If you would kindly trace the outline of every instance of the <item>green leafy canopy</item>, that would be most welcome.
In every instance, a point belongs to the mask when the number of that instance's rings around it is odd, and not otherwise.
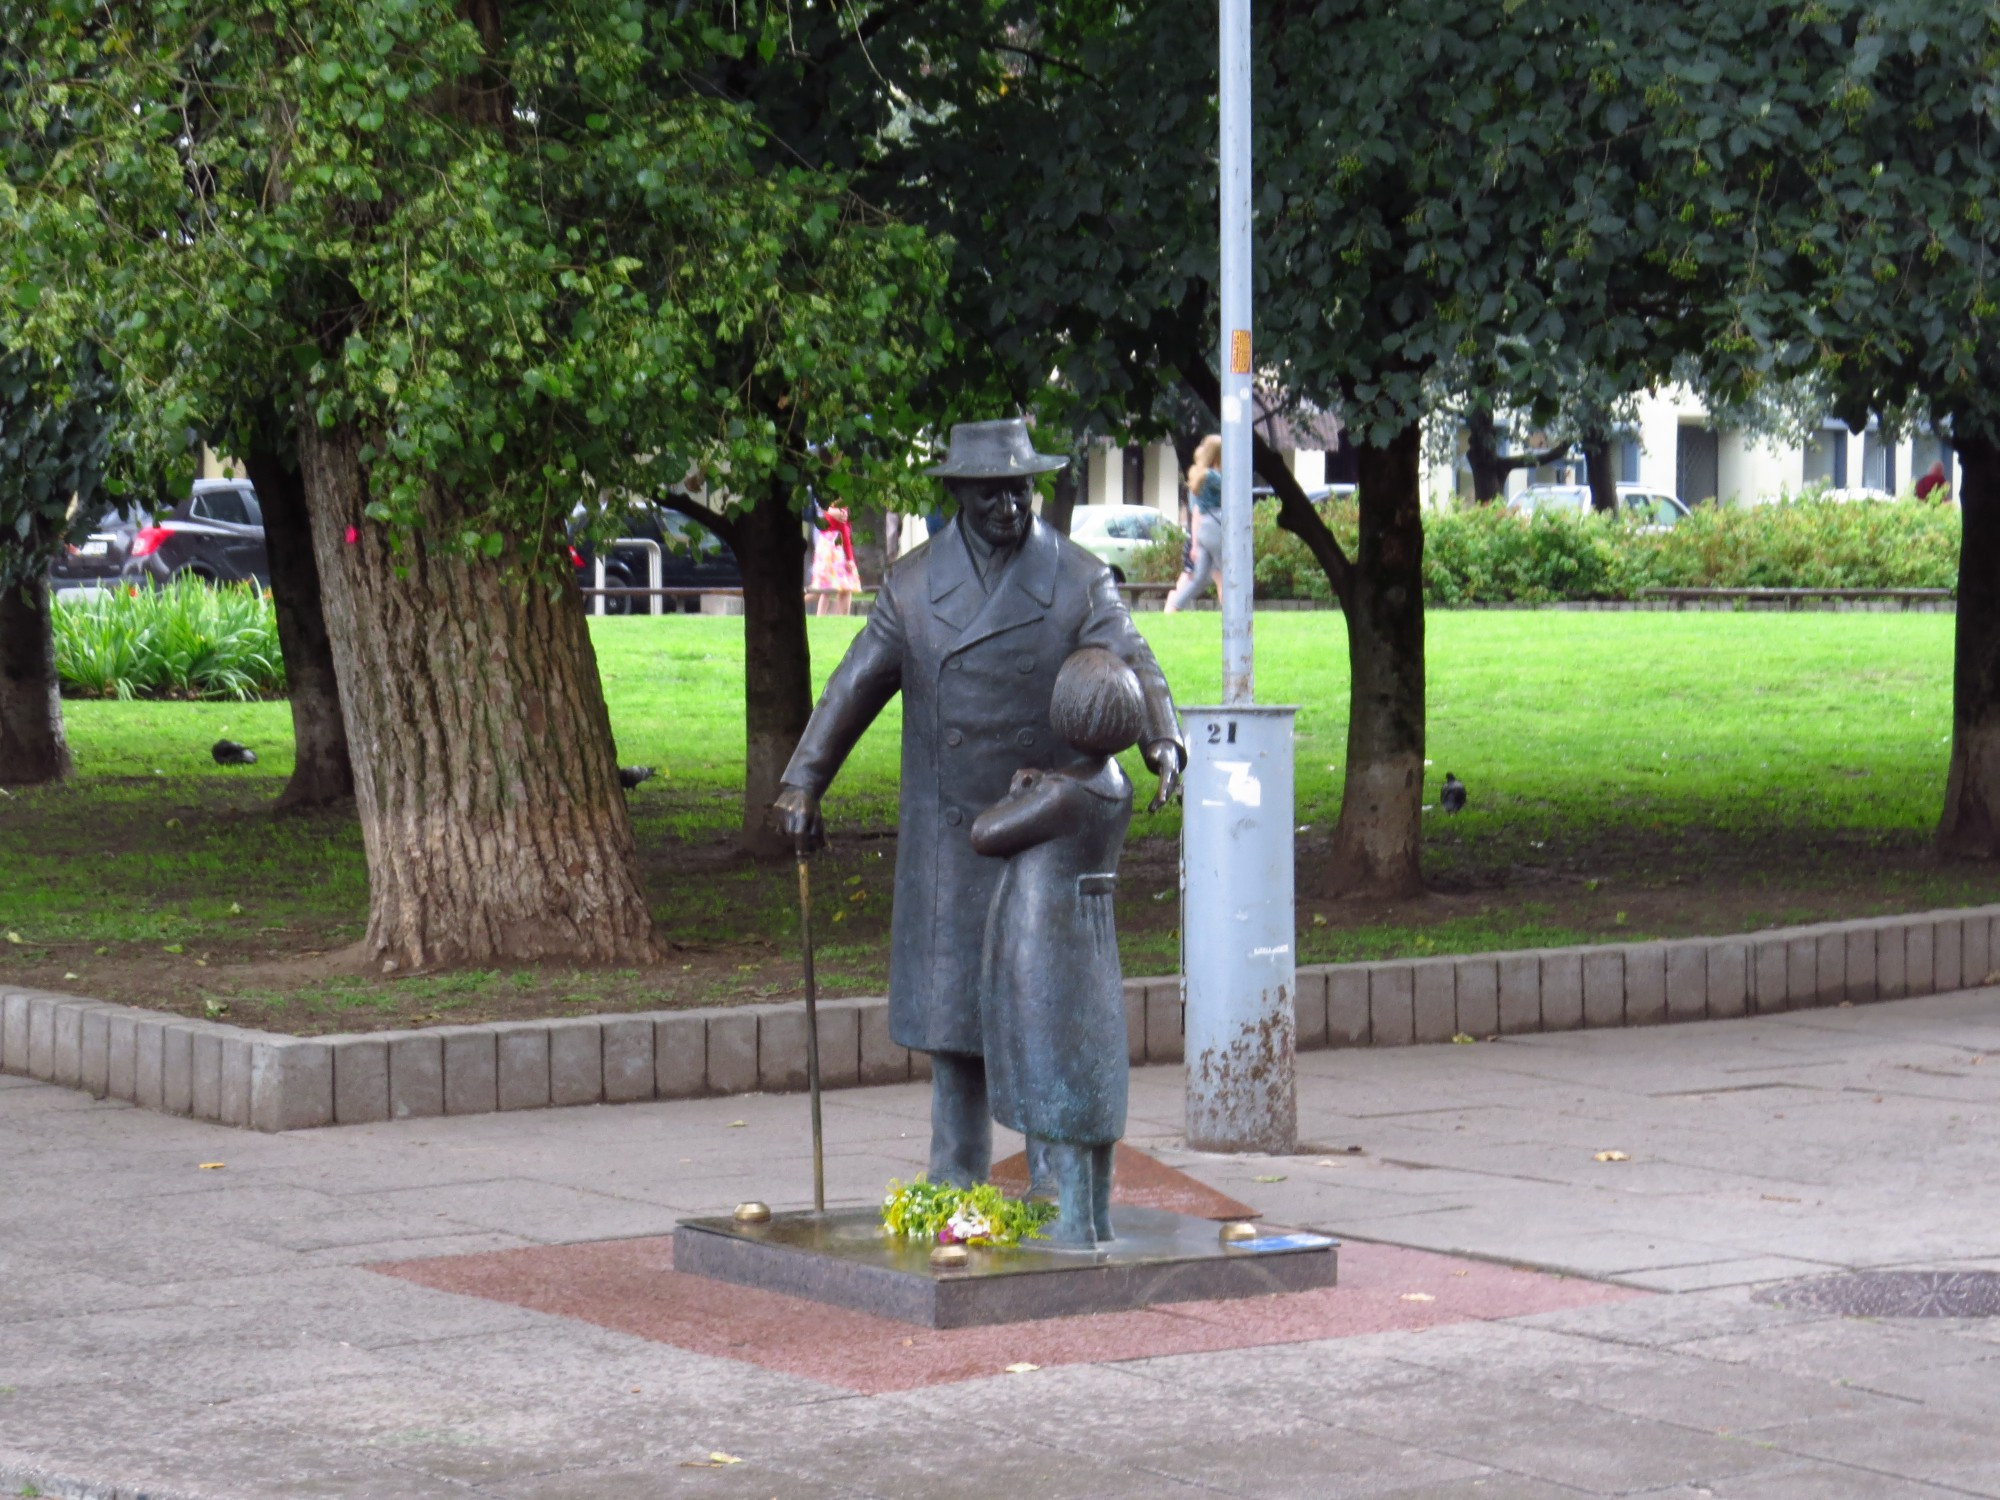
[[[30,12],[8,11],[7,48],[27,82],[15,107],[17,127],[40,141],[16,166],[5,207],[14,244],[0,292],[38,344],[91,335],[115,358],[154,441],[168,446],[190,425],[226,447],[271,406],[324,426],[351,425],[367,438],[372,520],[469,553],[556,565],[564,520],[623,491],[656,491],[695,475],[734,497],[817,464],[838,490],[912,423],[904,395],[943,337],[933,308],[940,250],[927,236],[868,207],[834,173],[757,163],[758,131],[744,110],[693,87],[697,64],[747,41],[633,0],[505,5],[505,32],[485,35],[446,0],[262,0],[220,9],[178,0],[55,0]]]

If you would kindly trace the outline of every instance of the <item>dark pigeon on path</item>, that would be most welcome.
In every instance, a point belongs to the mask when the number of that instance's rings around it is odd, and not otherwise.
[[[214,760],[218,765],[253,765],[257,763],[257,757],[254,751],[239,743],[227,739],[217,740],[210,751]]]
[[[1446,814],[1455,814],[1464,809],[1467,804],[1467,792],[1464,784],[1456,778],[1454,774],[1447,771],[1439,800],[1441,805]]]
[[[653,768],[646,766],[619,767],[618,778],[621,786],[628,791],[636,788],[655,774]]]

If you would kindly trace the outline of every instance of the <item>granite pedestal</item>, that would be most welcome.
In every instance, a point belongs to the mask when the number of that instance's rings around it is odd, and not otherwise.
[[[712,1218],[681,1221],[674,1234],[675,1270],[936,1328],[956,1328],[1136,1309],[1162,1303],[1231,1299],[1312,1290],[1336,1284],[1338,1243],[1325,1235],[1260,1227],[1255,1238],[1224,1244],[1214,1221],[1154,1209],[1114,1206],[1114,1242],[1091,1250],[1061,1250],[1031,1241],[1012,1248],[974,1249],[964,1269],[933,1269],[927,1244],[889,1236],[874,1207],[777,1214],[763,1224]]]

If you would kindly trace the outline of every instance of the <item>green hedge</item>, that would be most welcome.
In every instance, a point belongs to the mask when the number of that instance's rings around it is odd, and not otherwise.
[[[103,591],[62,601],[53,615],[57,668],[65,695],[125,699],[145,697],[241,700],[285,695],[286,683],[270,597],[253,585],[213,586],[186,577],[166,587]]]
[[[1645,531],[1616,518],[1545,512],[1527,518],[1493,505],[1426,515],[1424,576],[1427,602],[1434,605],[1632,599],[1649,587],[1905,588],[1955,586],[1960,527],[1957,508],[1913,501],[1855,502],[1799,501],[1742,508],[1702,507],[1669,531]],[[1274,504],[1259,504],[1255,519],[1256,592],[1259,599],[1331,599],[1326,579],[1300,540],[1276,526]],[[1178,537],[1148,550],[1134,565],[1134,578],[1169,582],[1179,571]],[[1322,514],[1350,554],[1356,537],[1356,504],[1349,500],[1322,506]]]

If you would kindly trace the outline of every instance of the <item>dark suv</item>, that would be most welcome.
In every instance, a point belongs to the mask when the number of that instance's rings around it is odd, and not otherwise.
[[[742,572],[731,550],[708,529],[674,511],[643,503],[633,506],[622,523],[618,538],[653,542],[661,546],[662,587],[706,590],[741,589]],[[617,546],[615,540],[605,558],[605,588],[643,588],[650,585],[648,549],[640,546]],[[580,538],[571,548],[579,588],[594,588],[594,549]],[[639,595],[610,595],[603,598],[603,613],[619,615],[649,613],[650,600]],[[666,611],[699,612],[699,599],[691,595],[666,599]],[[586,600],[594,609],[595,597]]]
[[[213,583],[251,581],[268,588],[269,572],[261,511],[253,488],[244,480],[198,480],[187,498],[158,518],[134,509],[107,510],[89,536],[51,566],[50,582],[57,589],[143,582],[163,583],[188,575]]]

